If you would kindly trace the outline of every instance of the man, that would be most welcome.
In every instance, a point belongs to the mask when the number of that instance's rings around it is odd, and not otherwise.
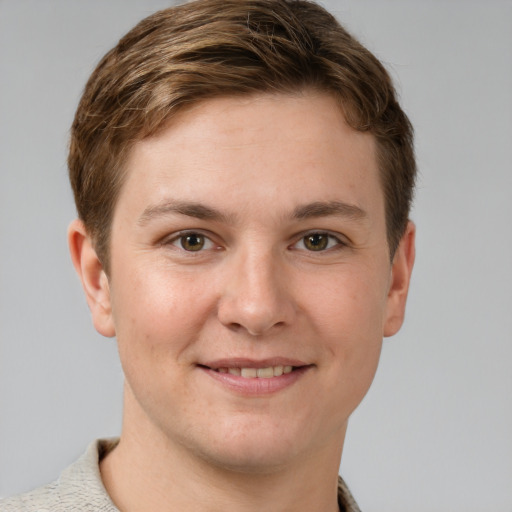
[[[79,218],[68,229],[72,260],[81,280],[97,331],[106,336],[116,336],[125,377],[123,429],[119,440],[99,441],[55,483],[1,504],[0,510],[205,511],[225,510],[316,511],[359,510],[338,472],[348,418],[368,390],[376,370],[383,336],[393,335],[402,324],[414,253],[414,226],[408,219],[415,175],[411,125],[396,101],[391,81],[380,63],[318,5],[300,0],[201,0],[154,14],[135,27],[101,61],[86,86],[72,127],[69,167]]]

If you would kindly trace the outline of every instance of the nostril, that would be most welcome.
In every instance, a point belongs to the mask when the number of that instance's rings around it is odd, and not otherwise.
[[[269,332],[274,330],[275,327],[280,328],[285,326],[287,324],[284,322],[278,322],[273,325],[269,327],[265,326],[259,327],[251,326],[249,325],[245,326],[239,323],[233,322],[225,326],[232,331],[238,333],[244,331],[254,337],[261,336]]]

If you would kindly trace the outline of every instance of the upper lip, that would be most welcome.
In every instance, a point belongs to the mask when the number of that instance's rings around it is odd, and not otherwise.
[[[260,359],[238,358],[226,358],[203,362],[199,363],[200,366],[204,366],[212,369],[227,368],[264,368],[278,366],[291,366],[296,367],[307,366],[310,364],[300,360],[283,357],[274,357],[270,358]]]

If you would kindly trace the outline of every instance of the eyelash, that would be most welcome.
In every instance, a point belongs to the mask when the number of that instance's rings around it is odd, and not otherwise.
[[[347,246],[347,243],[343,242],[339,237],[328,232],[322,231],[311,231],[303,234],[291,247],[295,247],[301,243],[304,247],[298,250],[304,250],[311,253],[318,252],[327,252],[341,248]],[[325,237],[327,245],[316,250],[314,249],[308,249],[305,245],[307,240],[310,239],[310,242],[313,237]]]
[[[212,241],[211,237],[199,231],[189,230],[191,231],[182,231],[174,235],[170,238],[164,239],[161,245],[166,246],[173,246],[187,253],[191,254],[203,252],[205,250],[210,250],[215,248],[216,244]],[[187,238],[192,238],[194,237],[203,241],[203,245],[200,246],[198,250],[190,250],[185,248],[184,244]]]
[[[303,250],[310,253],[320,252],[319,253],[327,252],[347,246],[347,243],[343,241],[337,236],[325,231],[312,231],[302,234],[294,243],[289,246],[290,249]],[[161,246],[173,246],[189,254],[199,253],[219,247],[209,236],[199,231],[182,231],[167,239],[162,242]],[[193,238],[199,239],[201,245],[197,250],[193,250],[185,248],[186,240]],[[306,242],[315,243],[313,237],[318,237],[316,242],[320,245],[318,249],[307,249]],[[302,243],[302,248],[297,247]],[[323,246],[324,242],[327,245]]]

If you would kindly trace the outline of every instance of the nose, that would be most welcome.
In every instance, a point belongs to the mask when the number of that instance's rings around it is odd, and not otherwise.
[[[218,305],[218,317],[220,322],[231,329],[243,330],[253,336],[258,336],[268,333],[276,328],[283,327],[292,323],[296,312],[286,272],[278,258],[269,251],[264,253],[247,251],[242,254],[235,256],[226,269],[226,278],[223,292]]]

